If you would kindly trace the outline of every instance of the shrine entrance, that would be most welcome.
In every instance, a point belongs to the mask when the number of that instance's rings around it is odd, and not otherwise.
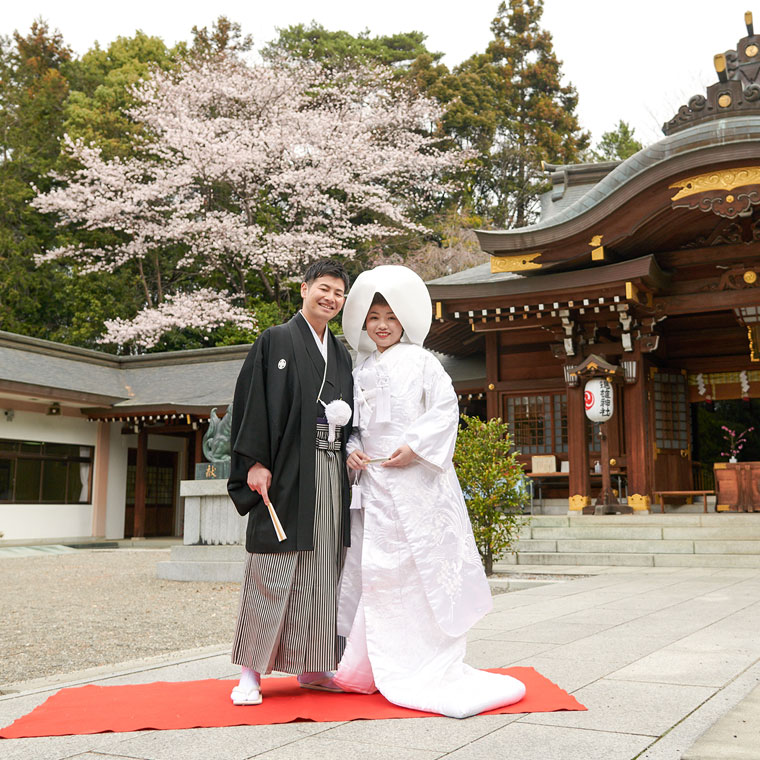
[[[174,451],[158,451],[149,449],[147,453],[145,481],[144,537],[174,536],[176,532],[175,526],[178,452]],[[134,537],[135,490],[137,465],[137,449],[131,447],[128,452],[127,484],[124,535],[126,539]]]
[[[699,498],[706,509],[712,472],[738,472],[732,495],[718,483],[718,510],[760,509],[760,457],[745,446],[737,464],[725,461],[721,425],[730,419],[745,428],[760,418],[754,399],[760,398],[760,124],[756,98],[743,95],[745,88],[760,86],[760,68],[746,49],[756,50],[752,22],[745,19],[748,34],[719,62],[718,79],[663,126],[664,138],[620,163],[543,165],[552,186],[542,198],[541,219],[520,229],[475,231],[482,249],[490,255],[490,263],[428,282],[436,317],[425,345],[463,358],[480,351],[484,355],[487,416],[507,419],[529,476],[545,484],[544,491],[567,499],[568,514],[597,513],[597,507],[615,507],[625,486],[625,506],[641,513]],[[615,376],[615,413],[599,431],[589,429],[584,409],[584,384],[601,372]],[[717,406],[732,399],[747,406]],[[698,408],[713,403],[707,417]]]

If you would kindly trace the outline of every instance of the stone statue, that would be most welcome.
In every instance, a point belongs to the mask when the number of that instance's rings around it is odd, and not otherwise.
[[[203,438],[202,450],[207,462],[195,464],[195,476],[196,480],[213,479],[221,479],[229,477],[231,455],[231,436],[232,404],[230,404],[223,418],[219,418],[216,412],[217,408],[211,410],[208,429]]]
[[[203,454],[209,462],[214,463],[229,462],[231,455],[231,449],[230,432],[232,416],[232,404],[230,404],[224,417],[220,419],[217,414],[217,407],[211,410],[208,429],[203,438]]]

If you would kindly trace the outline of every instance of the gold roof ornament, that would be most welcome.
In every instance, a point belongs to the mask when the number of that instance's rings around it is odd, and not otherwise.
[[[739,40],[736,49],[714,55],[714,63],[718,81],[708,87],[705,94],[697,94],[690,98],[687,104],[681,106],[678,111],[662,128],[664,134],[669,135],[697,124],[724,118],[728,116],[760,115],[760,67],[758,67],[758,55],[760,51],[760,36],[755,34],[752,19],[752,13],[746,12],[744,18],[748,35]]]
[[[588,245],[594,249],[591,251],[592,261],[603,261],[605,258],[604,248],[601,243],[604,236],[601,233],[593,236]]]
[[[671,199],[672,208],[697,208],[727,218],[733,218],[750,210],[752,206],[760,204],[760,165],[750,166],[714,171],[681,179],[670,185],[668,189],[678,189]],[[757,93],[760,98],[760,85]]]
[[[535,261],[543,253],[537,252],[529,254],[523,254],[515,256],[491,256],[491,272],[495,273],[514,272],[541,268],[542,264]]]
[[[669,190],[678,188],[678,192],[670,199],[674,201],[703,192],[719,190],[729,191],[749,185],[760,183],[760,166],[751,166],[711,172],[682,179],[670,185]]]

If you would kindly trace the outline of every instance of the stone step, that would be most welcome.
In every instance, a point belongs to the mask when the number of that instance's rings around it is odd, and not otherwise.
[[[697,540],[749,540],[760,541],[760,520],[757,525],[739,525],[727,524],[722,526],[678,527],[670,527],[666,526],[662,528],[662,538],[667,539],[676,539],[693,538]]]
[[[175,561],[170,560],[157,563],[157,576],[162,579],[176,581],[197,581],[230,582],[240,583],[243,579],[245,566],[243,562],[207,561],[196,562],[192,561]]]
[[[694,540],[694,552],[697,554],[755,554],[760,555],[760,541],[756,540]]]
[[[171,550],[170,557],[170,561],[208,561],[241,562],[245,561],[246,557],[245,547],[237,544],[233,545],[183,545],[173,546]]]
[[[245,547],[240,545],[177,545],[172,547],[169,560],[157,564],[157,577],[167,580],[184,581],[239,582],[243,579],[246,555]]]
[[[653,554],[623,554],[601,553],[569,553],[547,552],[521,552],[513,555],[513,561],[519,568],[519,564],[548,565],[596,565],[619,566],[654,566]],[[500,562],[510,561],[506,558]]]
[[[612,566],[699,567],[750,568],[760,568],[760,554],[654,554],[583,552],[570,553],[520,552],[515,556],[500,559],[500,564],[517,565],[566,565],[587,566],[602,565]]]
[[[684,527],[656,526],[651,525],[641,526],[629,525],[625,526],[595,525],[555,527],[546,527],[539,525],[532,526],[522,532],[521,537],[536,539],[608,539],[627,540],[631,539],[668,540],[751,540],[760,541],[760,519],[757,525],[692,526]]]
[[[530,527],[556,527],[623,526],[686,527],[697,526],[712,527],[739,526],[760,527],[760,513],[698,513],[680,514],[655,512],[650,514],[614,515],[576,515],[552,516],[534,515],[530,520]]]
[[[663,539],[663,528],[654,526],[629,526],[615,525],[598,526],[594,525],[576,526],[548,527],[536,525],[531,527],[526,538],[539,539],[568,539],[572,538],[583,539],[638,539],[659,540]],[[675,536],[673,538],[687,538],[687,536]]]
[[[559,553],[608,553],[612,554],[635,553],[643,554],[648,553],[694,553],[694,541],[688,540],[643,540],[633,539],[629,540],[599,539],[595,540],[569,539],[559,539],[555,541],[527,539],[521,540],[518,546],[518,551],[539,552],[555,551]]]

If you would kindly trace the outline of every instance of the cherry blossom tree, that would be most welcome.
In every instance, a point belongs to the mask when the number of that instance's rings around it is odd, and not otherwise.
[[[83,271],[112,271],[133,265],[144,297],[144,308],[133,319],[108,321],[102,342],[152,347],[168,329],[191,325],[202,330],[228,322],[251,329],[253,318],[243,308],[257,286],[269,300],[278,300],[283,284],[313,259],[329,256],[354,257],[357,247],[368,241],[420,229],[415,221],[425,209],[438,204],[449,190],[445,177],[469,158],[465,152],[439,150],[432,135],[442,113],[433,101],[408,91],[388,70],[366,69],[328,75],[311,62],[276,61],[253,66],[228,55],[186,63],[173,72],[159,71],[134,89],[137,103],[128,116],[142,125],[141,136],[130,158],[105,158],[97,147],[69,139],[65,148],[78,167],[66,176],[56,175],[56,187],[34,198],[35,208],[56,215],[64,244],[39,256],[38,261],[67,259]]]

